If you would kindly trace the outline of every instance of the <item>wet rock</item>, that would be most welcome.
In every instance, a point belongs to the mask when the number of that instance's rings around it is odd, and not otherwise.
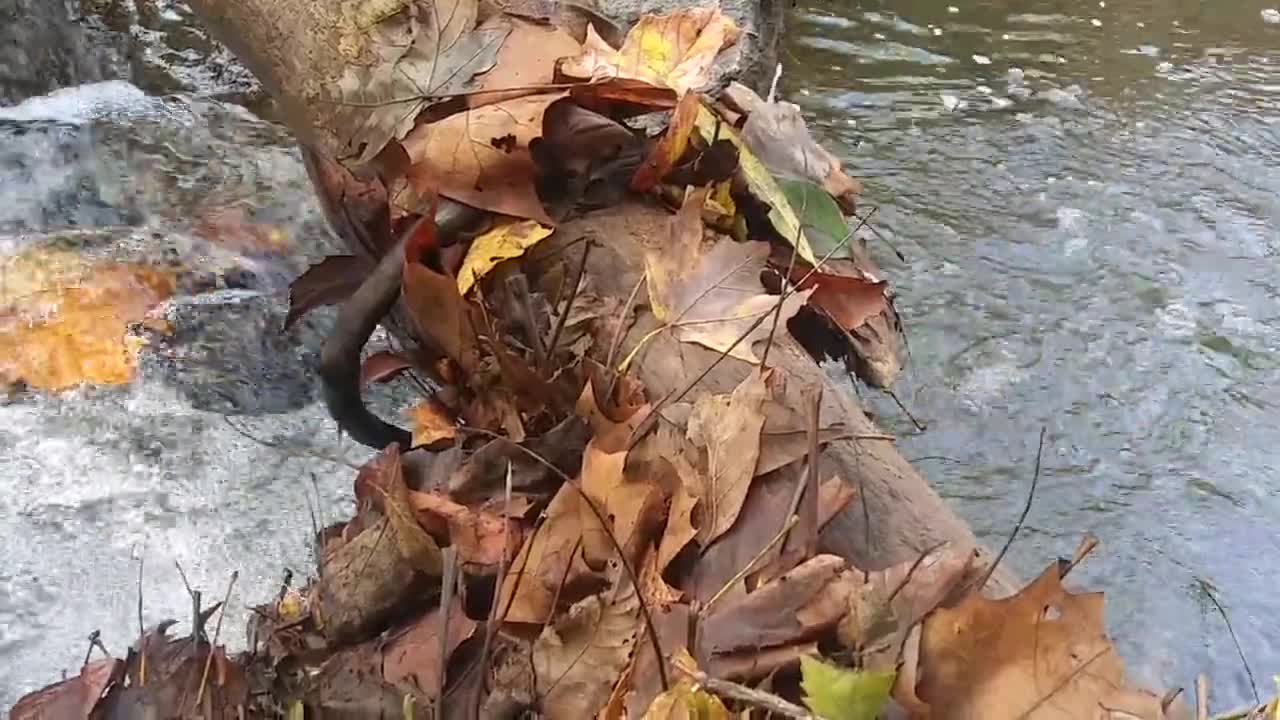
[[[89,25],[82,22],[77,3],[60,0],[0,0],[0,104],[9,104],[61,87],[125,76],[123,54],[115,44],[102,42]]]

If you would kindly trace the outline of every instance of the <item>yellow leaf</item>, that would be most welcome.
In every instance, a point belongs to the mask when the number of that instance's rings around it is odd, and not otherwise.
[[[465,295],[479,279],[488,273],[502,261],[521,256],[530,248],[553,233],[553,228],[545,226],[533,220],[522,220],[498,226],[475,238],[465,258],[457,277],[458,289],[461,294]]]
[[[831,720],[874,720],[879,717],[889,699],[895,676],[894,672],[882,672],[860,671],[830,665],[810,656],[801,656],[802,689],[805,693],[805,703],[815,713]]]
[[[559,70],[567,76],[585,79],[608,77],[636,79],[682,92],[699,89],[708,82],[710,69],[721,50],[735,43],[740,33],[736,24],[717,7],[695,7],[682,9],[663,15],[644,15],[629,31],[620,49],[614,50],[590,28],[582,53],[563,62]]]
[[[21,381],[32,387],[50,390],[66,389],[83,382],[115,384],[130,382],[136,369],[138,353],[145,342],[129,333],[130,325],[146,320],[148,314],[174,293],[175,279],[171,271],[140,264],[91,262],[74,253],[59,251],[34,251],[0,260],[0,366],[0,385]]]
[[[799,256],[811,265],[816,265],[818,260],[796,214],[781,187],[761,161],[751,152],[730,124],[719,120],[711,110],[703,104],[699,109],[697,127],[703,138],[709,143],[717,139],[727,139],[737,147],[739,154],[739,166],[753,195],[772,206],[768,217],[779,235],[798,248]]]

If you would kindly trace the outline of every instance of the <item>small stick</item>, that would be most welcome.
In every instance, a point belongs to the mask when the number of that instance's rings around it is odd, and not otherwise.
[[[546,359],[548,363],[554,358],[554,354],[564,327],[580,288],[592,243],[589,241],[584,243],[584,249],[575,276],[573,280],[563,309],[558,318],[546,351]],[[540,367],[541,372],[545,373],[550,369],[546,364]]]
[[[105,657],[110,658],[110,654],[100,640],[101,635],[100,630],[96,629],[90,633],[88,639],[89,645],[82,666],[88,664],[94,648],[100,648]]]
[[[449,623],[453,601],[456,593],[457,565],[457,547],[452,545],[442,550],[442,563],[443,567],[440,605],[439,656],[440,660],[437,679],[437,688],[434,703],[434,717],[443,717],[443,701],[448,661],[448,641]]]
[[[688,667],[684,661],[676,657],[671,664],[680,672],[715,694],[760,708],[772,713],[797,720],[819,720],[819,717],[802,707],[789,702],[775,695],[729,681],[713,678],[695,668]]]
[[[1208,720],[1208,679],[1205,674],[1201,673],[1196,676],[1196,716],[1197,720]]]
[[[522,273],[508,278],[507,283],[509,289],[515,296],[517,307],[527,331],[529,342],[534,355],[535,366],[539,368],[547,367],[547,353],[538,327],[537,316],[533,307],[531,294],[526,277]]]
[[[774,103],[777,96],[777,92],[782,74],[782,63],[780,62],[776,64],[774,75],[772,81],[766,100],[770,104]]]
[[[139,631],[139,687],[145,687],[146,681],[146,635],[143,620],[143,597],[142,586],[143,578],[144,556],[139,556],[137,615]]]
[[[215,632],[211,643],[208,649],[195,704],[198,708],[202,701],[214,653],[216,649],[222,623],[231,594],[238,577],[238,571],[233,571],[221,606],[222,610],[215,625]]]
[[[1064,577],[1079,564],[1096,548],[1099,543],[1098,538],[1091,533],[1087,533],[1081,540],[1074,553],[1069,565],[1059,574]]]
[[[204,638],[204,633],[203,624],[201,621],[201,592],[193,589],[189,582],[184,570],[178,561],[175,560],[175,564],[186,589],[193,603],[192,642],[197,643]]]
[[[908,418],[918,431],[923,432],[928,430],[927,424],[920,422],[910,411],[891,389],[886,388],[882,391],[889,396]]]
[[[1034,472],[1032,481],[1025,505],[1008,539],[988,569],[972,587],[974,591],[979,591],[985,586],[1012,544],[1023,524],[1030,510],[1040,475],[1042,454],[1046,429],[1043,425],[1040,432]]]
[[[707,602],[703,607],[703,613],[708,610],[735,585],[752,572],[765,555],[773,549],[799,521],[799,515],[792,514],[782,529],[759,551],[753,559],[720,588]]]
[[[479,670],[483,674],[487,666],[492,644],[497,631],[497,625],[500,620],[498,608],[501,598],[503,583],[507,573],[507,553],[510,549],[510,507],[513,485],[513,473],[512,464],[509,460],[505,481],[504,498],[503,552],[500,558],[499,571],[495,579],[493,596],[480,655]],[[476,684],[475,701],[473,705],[474,717],[478,719],[483,696],[485,683],[483,677]],[[517,576],[516,583],[501,616],[503,620],[515,599],[515,593],[519,587],[519,582],[523,575],[523,571],[528,562],[528,555],[525,556],[525,562]],[[540,526],[535,526],[534,534],[536,534]],[[530,536],[529,543],[534,539]]]
[[[1248,677],[1256,704],[1262,704],[1252,669],[1245,656],[1241,645],[1224,608],[1217,599],[1209,582],[1197,576],[1196,581],[1222,617]]]

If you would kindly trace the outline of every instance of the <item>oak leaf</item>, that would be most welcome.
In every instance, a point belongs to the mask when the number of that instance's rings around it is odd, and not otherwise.
[[[506,622],[544,624],[553,616],[555,599],[570,597],[569,593],[561,593],[562,587],[592,578],[594,574],[582,559],[580,551],[583,534],[579,505],[581,501],[576,488],[566,482],[558,491],[545,511],[541,526],[525,541],[503,580],[499,598],[500,613],[505,612]]]
[[[786,321],[797,313],[809,296],[809,291],[796,292],[784,297],[766,294],[759,278],[770,251],[766,243],[754,242],[739,243],[722,236],[708,251],[703,248],[702,209],[710,188],[690,192],[672,223],[670,237],[647,249],[645,259],[648,288],[655,315],[670,327],[675,337],[684,342],[694,342],[751,363],[760,361],[753,348],[756,342],[768,339],[772,332],[785,332]]]

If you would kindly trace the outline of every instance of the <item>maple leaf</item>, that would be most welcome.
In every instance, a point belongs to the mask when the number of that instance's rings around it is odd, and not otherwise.
[[[701,213],[710,188],[690,192],[672,223],[670,238],[655,248],[647,249],[645,259],[649,291],[655,315],[670,327],[678,340],[697,343],[748,362],[760,363],[752,347],[756,342],[767,339],[773,331],[785,332],[785,321],[794,316],[808,299],[810,291],[792,293],[784,299],[765,293],[759,277],[770,251],[768,243],[756,242],[739,243],[722,236],[708,251],[703,249],[703,227]],[[759,319],[775,312],[779,313],[775,329],[772,318]]]
[[[499,50],[512,28],[498,15],[485,26],[474,27],[478,11],[476,0],[455,0],[409,4],[405,11],[384,19],[369,32],[367,44],[376,61],[370,65],[349,65],[337,83],[332,101],[337,105],[329,123],[362,164],[376,157],[390,141],[401,139],[412,130],[419,114],[433,101],[476,88],[474,77],[494,67]]]
[[[587,79],[616,77],[638,79],[681,92],[699,89],[708,84],[711,67],[721,50],[734,44],[739,36],[739,30],[731,18],[723,14],[718,6],[685,8],[663,15],[645,15],[630,29],[621,47],[615,50],[589,26],[581,55],[562,61],[560,72],[569,77]]]

